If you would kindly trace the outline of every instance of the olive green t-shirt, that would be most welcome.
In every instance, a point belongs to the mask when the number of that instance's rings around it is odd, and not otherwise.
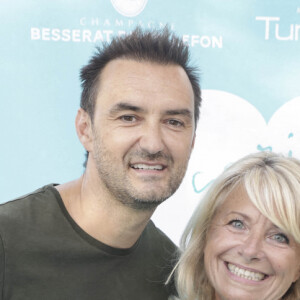
[[[134,246],[128,249],[119,249],[108,246],[95,239],[82,230],[74,221],[68,213],[58,192],[51,184],[21,198],[0,205],[0,300],[26,299],[35,300],[99,299],[108,300],[167,300],[171,288],[163,285],[172,268],[177,247],[150,221],[139,239]]]

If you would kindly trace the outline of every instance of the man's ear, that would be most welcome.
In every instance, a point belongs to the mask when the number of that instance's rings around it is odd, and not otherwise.
[[[196,136],[196,130],[194,133],[192,144],[192,149],[194,149],[195,142]]]
[[[91,118],[87,112],[81,108],[80,108],[77,113],[75,121],[75,125],[77,134],[81,143],[89,153],[92,149],[93,135]]]

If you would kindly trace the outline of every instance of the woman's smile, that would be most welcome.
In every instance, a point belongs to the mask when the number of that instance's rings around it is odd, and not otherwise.
[[[236,277],[245,279],[251,283],[254,282],[259,282],[267,279],[269,276],[265,274],[258,271],[251,270],[247,268],[242,267],[232,263],[226,262],[225,261],[225,265],[228,271]]]

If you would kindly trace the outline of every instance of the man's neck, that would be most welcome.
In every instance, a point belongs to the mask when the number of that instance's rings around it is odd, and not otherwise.
[[[67,210],[76,223],[87,233],[96,239],[110,246],[118,248],[130,248],[137,241],[154,211],[141,211],[128,207],[112,198],[103,188],[101,190],[101,185],[97,186],[84,175],[77,180],[57,186],[56,187],[62,198]]]

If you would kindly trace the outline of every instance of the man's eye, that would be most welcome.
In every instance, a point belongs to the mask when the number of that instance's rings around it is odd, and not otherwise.
[[[230,225],[235,228],[239,229],[243,229],[244,227],[244,225],[242,221],[237,219],[233,220],[232,219],[229,223],[229,225]]]
[[[277,234],[275,234],[271,236],[271,240],[272,239],[277,242],[280,243],[285,244],[289,244],[289,240],[287,236],[285,234],[281,233]]]
[[[177,127],[184,127],[184,123],[181,121],[173,119],[169,120],[168,119],[167,123],[172,126]]]
[[[130,115],[124,115],[120,117],[120,120],[127,122],[134,122],[138,119],[134,116]]]

